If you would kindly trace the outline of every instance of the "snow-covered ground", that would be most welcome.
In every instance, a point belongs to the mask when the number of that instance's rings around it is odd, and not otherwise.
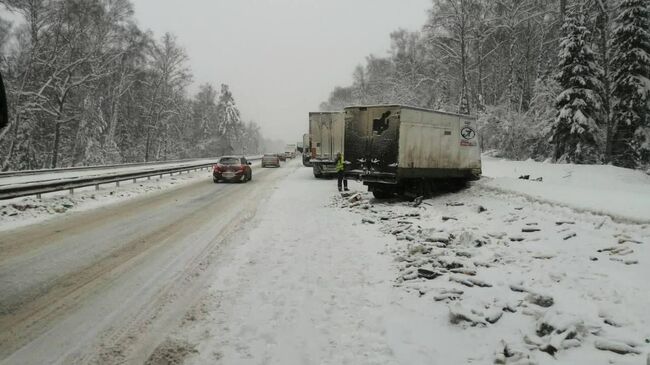
[[[650,175],[643,172],[613,166],[540,163],[533,161],[509,161],[484,155],[482,160],[484,177],[480,183],[483,187],[497,191],[513,193],[525,196],[537,201],[543,201],[559,204],[583,211],[609,215],[617,220],[650,223]],[[529,180],[518,179],[524,175],[529,175]],[[542,181],[533,181],[541,177]]]
[[[603,181],[630,185],[625,191],[643,200],[645,177],[635,173],[614,175],[610,167],[584,169],[575,166],[493,161],[484,164],[488,178],[461,192],[424,200],[420,205],[401,201],[375,201],[360,184],[351,183],[353,194],[342,196],[335,191],[335,180],[314,180],[310,169],[300,168],[279,182],[250,224],[222,257],[207,294],[184,317],[182,323],[154,353],[152,359],[170,352],[168,344],[183,344],[185,363],[273,364],[645,364],[650,350],[650,265],[650,225],[632,222],[647,220],[640,205],[629,217],[613,210],[608,194],[616,195],[619,184],[608,189]],[[569,193],[578,190],[583,178],[590,194],[587,208]],[[538,187],[548,184],[564,197],[557,202]],[[519,174],[544,177],[542,182],[517,180]]]
[[[148,364],[177,363],[274,364],[646,364],[650,350],[650,265],[650,216],[646,215],[649,178],[642,173],[605,166],[556,165],[531,162],[517,162],[484,158],[484,178],[462,192],[445,194],[417,203],[396,200],[377,201],[359,184],[351,182],[352,193],[341,195],[336,190],[336,180],[314,180],[311,170],[293,161],[273,175],[248,205],[260,204],[251,220],[238,222],[212,263],[204,263],[206,290],[197,290],[172,324],[160,324],[154,343],[133,343],[136,348],[152,348]],[[146,192],[172,189],[210,178],[205,171],[111,187],[44,196],[42,200],[27,198],[3,203],[0,207],[0,230],[136,198]],[[177,203],[193,216],[188,202]],[[182,236],[180,231],[167,227],[174,234]],[[529,180],[518,179],[522,175],[531,175]]]

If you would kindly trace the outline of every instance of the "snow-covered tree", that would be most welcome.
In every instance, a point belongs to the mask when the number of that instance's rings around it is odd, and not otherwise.
[[[620,6],[620,12],[615,21],[612,65],[612,93],[614,98],[613,113],[614,133],[612,141],[612,162],[619,166],[634,168],[638,165],[643,154],[647,157],[650,152],[646,135],[646,130],[650,126],[650,3],[646,0],[623,0]]]
[[[232,154],[235,150],[235,144],[242,127],[241,116],[228,85],[222,83],[221,87],[221,91],[218,104],[217,103],[218,123],[218,133],[225,138],[226,144],[223,154]]]
[[[576,9],[566,15],[562,29],[563,35],[560,46],[559,59],[559,73],[555,76],[562,90],[556,100],[556,107],[558,111],[553,127],[551,141],[554,145],[554,156],[556,160],[577,163],[595,163],[599,161],[599,128],[601,113],[601,97],[602,87],[599,78],[602,71],[595,61],[595,57],[589,45],[590,32],[585,25],[585,16]]]

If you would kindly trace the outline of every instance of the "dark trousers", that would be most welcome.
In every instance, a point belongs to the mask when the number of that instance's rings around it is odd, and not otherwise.
[[[348,184],[346,176],[344,171],[339,171],[337,172],[337,176],[338,182],[337,180],[338,190],[342,190],[342,183],[345,189],[349,188],[348,187]]]

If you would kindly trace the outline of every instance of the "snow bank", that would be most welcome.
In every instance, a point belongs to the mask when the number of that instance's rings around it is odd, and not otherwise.
[[[543,163],[532,161],[510,161],[483,155],[483,178],[478,184],[482,188],[521,195],[534,200],[558,204],[581,211],[607,215],[618,221],[627,221],[645,223],[650,221],[650,176],[638,171],[606,165],[584,165]],[[530,180],[518,179],[523,175],[530,175]],[[532,181],[540,177],[543,181]]]

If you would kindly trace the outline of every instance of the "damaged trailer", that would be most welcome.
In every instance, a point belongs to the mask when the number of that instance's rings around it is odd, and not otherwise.
[[[467,181],[479,179],[481,174],[481,158],[475,117],[400,105],[378,105],[376,106],[353,106],[344,108],[346,162],[349,167],[348,174],[356,177],[364,183],[376,198],[387,198],[395,194],[410,196],[428,196],[443,186],[463,186]]]
[[[309,131],[311,154],[310,162],[312,166],[314,175],[317,178],[336,175],[336,153],[344,153],[344,142],[345,124],[343,112],[309,112]]]

